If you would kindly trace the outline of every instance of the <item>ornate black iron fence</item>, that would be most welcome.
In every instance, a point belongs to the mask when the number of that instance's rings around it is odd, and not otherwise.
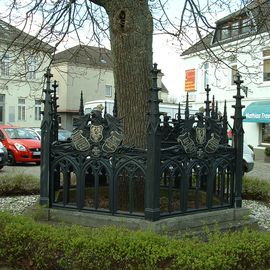
[[[147,149],[139,149],[122,144],[123,132],[121,124],[117,117],[117,107],[114,108],[114,116],[102,112],[103,108],[99,106],[87,115],[83,115],[83,101],[81,95],[81,103],[77,125],[69,141],[63,142],[57,141],[58,126],[57,119],[57,111],[56,82],[51,86],[51,76],[49,69],[45,75],[46,81],[44,108],[44,115],[41,127],[42,136],[41,185],[41,203],[53,207],[72,209],[79,211],[89,211],[117,215],[140,216],[153,221],[165,217],[201,211],[230,207],[241,207],[241,192],[243,147],[242,110],[240,90],[241,81],[239,76],[236,82],[237,88],[233,133],[234,137],[234,147],[228,145],[226,103],[222,114],[218,112],[217,103],[209,101],[209,87],[206,88],[206,108],[194,115],[189,114],[189,104],[187,95],[184,118],[181,118],[180,103],[177,119],[170,119],[164,116],[164,123],[160,121],[157,79],[158,70],[155,64],[152,71],[153,83],[151,90],[147,145]]]

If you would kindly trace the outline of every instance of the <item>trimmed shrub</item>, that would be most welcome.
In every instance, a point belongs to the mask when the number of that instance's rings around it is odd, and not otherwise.
[[[253,178],[245,176],[243,178],[242,193],[242,197],[245,199],[258,200],[267,202],[270,201],[270,182],[256,178]]]
[[[264,151],[264,152],[266,156],[270,156],[270,147],[266,147]]]
[[[0,196],[4,196],[23,195],[30,195],[39,194],[39,179],[36,177],[32,175],[22,174],[18,174],[14,175],[13,174],[9,175],[1,175],[0,180]]]
[[[12,216],[6,213],[0,213],[0,261],[11,267],[18,269],[66,270],[117,269],[156,269],[207,270],[215,269],[225,270],[234,269],[241,270],[254,269],[259,270],[270,268],[270,233],[246,230],[241,232],[209,234],[206,242],[197,238],[180,240],[158,235],[152,232],[130,231],[123,229],[112,227],[97,229],[84,228],[77,226],[51,226],[44,224],[39,224],[28,218],[20,216]]]

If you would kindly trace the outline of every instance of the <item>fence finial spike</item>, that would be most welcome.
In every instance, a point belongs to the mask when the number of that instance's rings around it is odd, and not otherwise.
[[[181,117],[181,106],[179,101],[178,106],[178,118],[177,116],[178,123],[180,121]]]
[[[188,119],[189,117],[189,95],[187,91],[186,100],[185,115],[185,119]]]
[[[209,87],[208,83],[206,89],[205,87],[206,95],[206,101],[204,103],[206,104],[205,115],[208,117],[210,117],[210,104],[211,102],[209,100],[209,93],[211,90]]]
[[[83,91],[81,91],[80,102],[79,112],[79,116],[83,116],[84,114],[83,98]]]

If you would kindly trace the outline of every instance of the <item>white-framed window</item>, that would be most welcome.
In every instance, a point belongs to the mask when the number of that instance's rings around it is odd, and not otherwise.
[[[25,121],[26,119],[26,110],[25,99],[23,98],[19,98],[18,101],[18,120],[21,121]]]
[[[244,17],[246,18],[243,18],[241,24],[242,22],[241,33],[242,34],[247,33],[252,31],[253,23],[252,24],[252,19],[248,17]]]
[[[4,77],[8,77],[10,74],[10,68],[11,58],[10,54],[7,54],[7,53],[3,55],[1,61],[1,76]]]
[[[27,78],[30,79],[36,79],[36,73],[37,65],[37,61],[36,56],[31,56],[28,58],[27,65]]]
[[[106,85],[105,88],[105,96],[108,97],[112,97],[112,85]]]
[[[237,22],[233,22],[231,25],[231,36],[234,37],[239,35],[240,23],[239,21],[235,21]]]
[[[235,38],[240,35],[248,33],[254,30],[254,25],[252,20],[247,14],[243,14],[240,16],[233,19],[235,20],[229,21],[228,21],[219,25],[218,26],[216,38],[215,37],[214,43],[218,41],[222,41],[231,38]]]
[[[221,32],[221,40],[227,39],[231,36],[230,27],[227,25],[226,25],[222,27]]]
[[[208,87],[206,86],[209,85],[209,63],[207,62],[205,63],[204,64],[204,75],[203,73],[204,79],[204,88]]]
[[[35,101],[35,105],[34,110],[35,120],[41,120],[41,101],[40,99],[36,99]]]
[[[8,106],[8,122],[11,123],[15,122],[16,107],[14,106]]]
[[[263,50],[263,81],[270,81],[270,49],[265,49],[267,50]]]
[[[261,132],[262,136],[261,141],[262,144],[270,144],[270,123],[262,123],[261,126]]]
[[[232,85],[236,84],[233,82],[236,80],[237,70],[238,72],[237,68],[237,64],[233,64],[231,67],[231,85]]]

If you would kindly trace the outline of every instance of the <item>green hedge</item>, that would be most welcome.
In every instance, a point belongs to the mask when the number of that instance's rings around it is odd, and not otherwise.
[[[0,196],[5,196],[24,195],[28,195],[39,194],[39,181],[38,177],[32,176],[34,175],[22,174],[14,174],[6,175],[6,174],[0,176]]]
[[[261,270],[270,269],[270,234],[256,231],[245,230],[241,232],[209,234],[207,242],[197,239],[186,239],[178,240],[155,234],[151,232],[130,231],[113,227],[98,229],[83,228],[78,226],[53,226],[45,224],[39,224],[28,218],[20,216],[12,216],[6,213],[0,213],[0,262],[15,269],[69,270],[114,269],[190,269],[210,270],[243,269],[252,269]]]
[[[40,182],[38,178],[34,176],[25,174],[18,174],[14,175],[0,175],[0,196],[26,195],[30,195],[39,194],[39,186]],[[243,198],[248,199],[266,201],[270,201],[270,182],[265,180],[261,180],[256,178],[244,176],[243,181]]]
[[[242,187],[242,195],[243,199],[258,200],[266,202],[269,202],[270,200],[270,182],[265,180],[261,180],[261,179],[244,176],[243,178]]]

